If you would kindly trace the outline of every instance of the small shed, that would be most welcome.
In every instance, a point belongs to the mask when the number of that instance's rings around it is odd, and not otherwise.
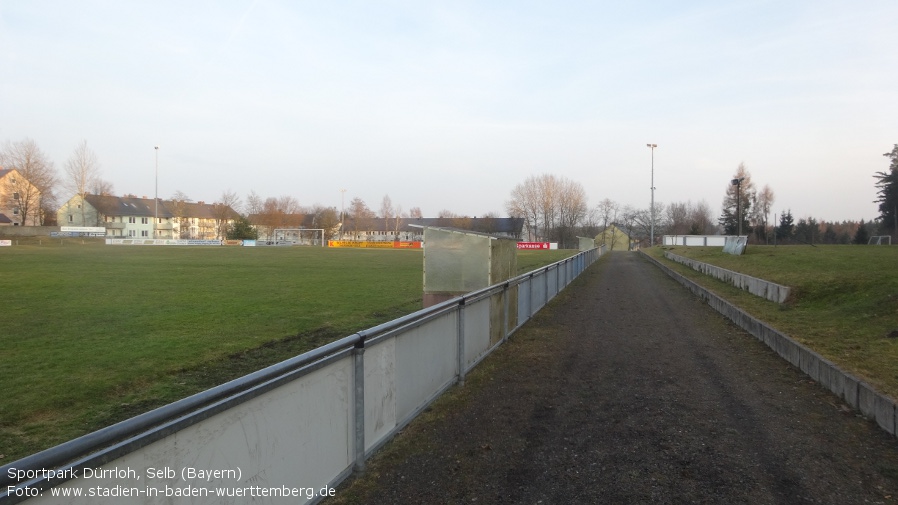
[[[595,238],[589,237],[582,237],[578,236],[579,249],[578,250],[582,252],[597,248]]]
[[[423,303],[425,307],[502,282],[517,274],[517,241],[509,238],[497,237],[482,233],[443,227],[424,227],[424,260]]]

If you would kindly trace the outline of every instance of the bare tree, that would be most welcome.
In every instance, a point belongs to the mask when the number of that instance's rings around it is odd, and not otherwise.
[[[669,205],[666,210],[667,216],[667,221],[668,225],[666,229],[666,234],[677,235],[685,235],[689,233],[690,226],[689,203],[685,202],[674,202]]]
[[[598,212],[602,230],[605,230],[610,225],[615,223],[617,219],[619,210],[619,205],[615,202],[607,198],[606,198],[600,202],[597,207],[597,212]],[[605,235],[603,235],[603,242],[605,239]],[[611,247],[613,247],[612,243]]]
[[[763,231],[764,239],[766,242],[768,235],[767,230],[769,214],[775,201],[775,196],[773,190],[766,183],[761,190],[757,194],[754,209],[755,221],[760,224]]]
[[[697,235],[705,235],[714,233],[716,231],[713,222],[713,214],[711,209],[707,202],[703,200],[690,206],[689,213],[690,229],[688,234]]]
[[[389,195],[384,195],[381,203],[380,212],[380,216],[384,221],[384,230],[385,232],[390,229],[390,221],[393,216],[394,211],[391,199],[390,199]]]
[[[588,206],[586,193],[581,184],[562,177],[558,182],[557,221],[556,227],[559,241],[562,247],[570,247],[576,239],[575,232],[577,225],[581,223],[587,213]]]
[[[637,215],[642,212],[629,205],[626,205],[619,210],[618,219],[619,227],[624,233],[629,234],[629,240],[631,241],[637,237],[633,236],[634,232],[633,227],[637,219]],[[630,245],[628,242],[627,248],[629,251]],[[613,242],[611,248],[613,249],[614,245]]]
[[[263,201],[261,197],[253,191],[251,190],[249,194],[246,199],[246,208],[244,209],[248,215],[252,216],[261,213],[263,206]]]
[[[8,142],[0,152],[0,168],[15,169],[24,181],[19,181],[4,188],[0,188],[0,206],[6,207],[13,206],[18,208],[20,225],[26,225],[29,219],[33,223],[44,225],[46,219],[51,213],[55,215],[56,198],[54,193],[57,177],[53,164],[39,148],[33,140],[27,138],[18,142]]]
[[[401,226],[402,214],[402,209],[401,205],[397,205],[394,209],[394,213],[395,215],[393,220],[394,226],[393,225],[394,240],[399,240],[399,231]]]
[[[702,235],[707,234],[713,231],[713,215],[707,203],[703,201],[694,204],[691,200],[686,202],[676,202],[669,205],[666,210],[666,233],[674,235]]]
[[[71,156],[66,163],[64,168],[65,178],[64,187],[71,193],[81,198],[82,202],[87,194],[89,194],[91,190],[100,176],[100,165],[97,157],[93,150],[88,147],[86,139],[76,147]],[[82,224],[85,219],[84,215],[85,209],[85,205],[80,205],[82,216]]]
[[[222,239],[227,236],[227,231],[231,221],[238,217],[240,205],[240,199],[235,192],[229,190],[224,192],[219,200],[212,205],[212,212],[216,222],[217,232],[218,238]]]
[[[524,219],[524,224],[528,231],[528,236],[540,240],[557,240],[563,245],[572,240],[576,228],[586,216],[588,211],[586,194],[579,183],[549,174],[538,176],[531,176],[512,190],[511,198],[505,205],[510,216]]]
[[[544,227],[546,220],[544,213],[544,203],[547,198],[542,195],[543,184],[538,179],[551,176],[544,175],[540,177],[532,176],[514,187],[511,194],[511,198],[506,204],[506,209],[510,217],[522,218],[530,240],[537,240],[548,235],[548,229]]]
[[[420,207],[412,207],[409,211],[409,217],[414,219],[423,218],[423,215],[421,210]]]
[[[114,191],[114,187],[112,183],[106,180],[102,179],[98,177],[92,183],[88,194],[103,195],[112,195]]]
[[[336,208],[324,207],[320,205],[316,205],[306,211],[306,213],[312,216],[312,221],[313,227],[323,229],[324,239],[329,240],[333,239],[336,235],[337,230],[340,223],[339,213]]]
[[[177,190],[168,202],[163,202],[166,209],[173,214],[173,220],[177,222],[179,233],[177,238],[185,239],[190,238],[190,227],[189,220],[186,216],[187,204],[192,201],[184,192]]]
[[[366,203],[360,197],[354,197],[350,203],[349,208],[349,214],[353,220],[353,226],[354,234],[357,236],[360,228],[366,230],[370,228],[370,220],[374,218],[375,216],[374,212],[370,210]]]
[[[262,203],[261,210],[255,214],[253,223],[257,228],[265,232],[264,235],[270,239],[275,229],[282,228],[298,228],[303,225],[304,217],[303,211],[298,202],[293,196],[283,195],[277,198],[271,197],[265,199]]]

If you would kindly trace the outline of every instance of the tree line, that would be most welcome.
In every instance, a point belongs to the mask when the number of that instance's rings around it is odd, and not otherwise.
[[[549,174],[531,176],[514,187],[505,206],[509,216],[523,218],[527,236],[532,240],[557,242],[563,247],[576,247],[578,236],[594,237],[611,224],[618,225],[646,244],[653,225],[657,236],[664,234],[737,234],[740,229],[755,243],[787,242],[828,243],[850,243],[874,234],[891,235],[894,242],[898,242],[898,143],[884,156],[890,159],[889,169],[874,174],[879,216],[873,221],[822,222],[810,217],[794,222],[791,210],[779,213],[780,221],[775,227],[770,222],[776,195],[767,184],[758,191],[744,163],[738,166],[725,190],[721,215],[715,221],[707,202],[655,202],[655,209],[622,205],[606,197],[591,208],[583,185],[566,177]],[[112,194],[113,186],[103,178],[98,157],[85,140],[77,145],[59,173],[52,162],[33,140],[27,138],[16,142],[7,141],[0,150],[0,167],[16,170],[35,187],[18,187],[16,197],[20,223],[35,219],[40,225],[55,225],[60,191],[79,196]],[[262,197],[252,191],[244,204],[234,192],[226,191],[213,205],[222,223],[229,222],[225,215],[229,207],[241,215],[240,227],[268,230],[303,226],[310,215],[312,227],[355,234],[375,227],[375,220],[381,219],[377,229],[397,231],[401,218],[422,217],[420,207],[412,207],[406,212],[385,195],[376,213],[359,197],[352,198],[347,207],[339,209],[320,205],[303,206],[292,196]],[[443,209],[437,217],[457,220],[461,224],[469,217]],[[192,201],[178,190],[171,198],[175,205]],[[7,202],[13,195],[0,195]],[[349,223],[348,229],[341,229],[341,223]],[[480,217],[499,217],[492,213]]]

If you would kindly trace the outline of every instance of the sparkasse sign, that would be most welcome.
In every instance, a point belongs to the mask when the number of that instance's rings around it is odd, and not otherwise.
[[[550,242],[517,242],[517,249],[546,249],[546,250],[550,249]]]

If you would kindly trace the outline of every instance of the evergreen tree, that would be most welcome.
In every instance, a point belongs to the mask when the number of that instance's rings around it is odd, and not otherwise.
[[[776,234],[778,240],[783,241],[791,238],[793,233],[794,224],[794,220],[790,210],[782,213],[780,217],[780,222]]]
[[[253,239],[258,239],[258,233],[246,217],[241,215],[228,227],[227,231],[226,238],[230,240]]]
[[[838,243],[838,237],[832,225],[833,224],[827,224],[826,228],[824,232],[822,242],[826,244],[834,244]]]
[[[883,233],[891,234],[893,237],[898,237],[898,144],[895,144],[892,151],[883,155],[891,159],[890,168],[888,172],[878,172],[873,176],[877,181],[875,185],[878,189],[878,196],[874,203],[879,203],[881,229]]]
[[[722,207],[723,211],[718,221],[723,227],[725,235],[735,235],[739,233],[739,216],[741,216],[742,225],[741,230],[743,235],[750,234],[752,230],[749,219],[752,215],[753,209],[752,203],[757,200],[755,187],[750,174],[741,162],[734,175],[732,180],[743,179],[739,185],[728,183]]]
[[[865,245],[869,242],[869,234],[864,220],[861,220],[858,228],[855,234],[853,241],[854,244]]]

